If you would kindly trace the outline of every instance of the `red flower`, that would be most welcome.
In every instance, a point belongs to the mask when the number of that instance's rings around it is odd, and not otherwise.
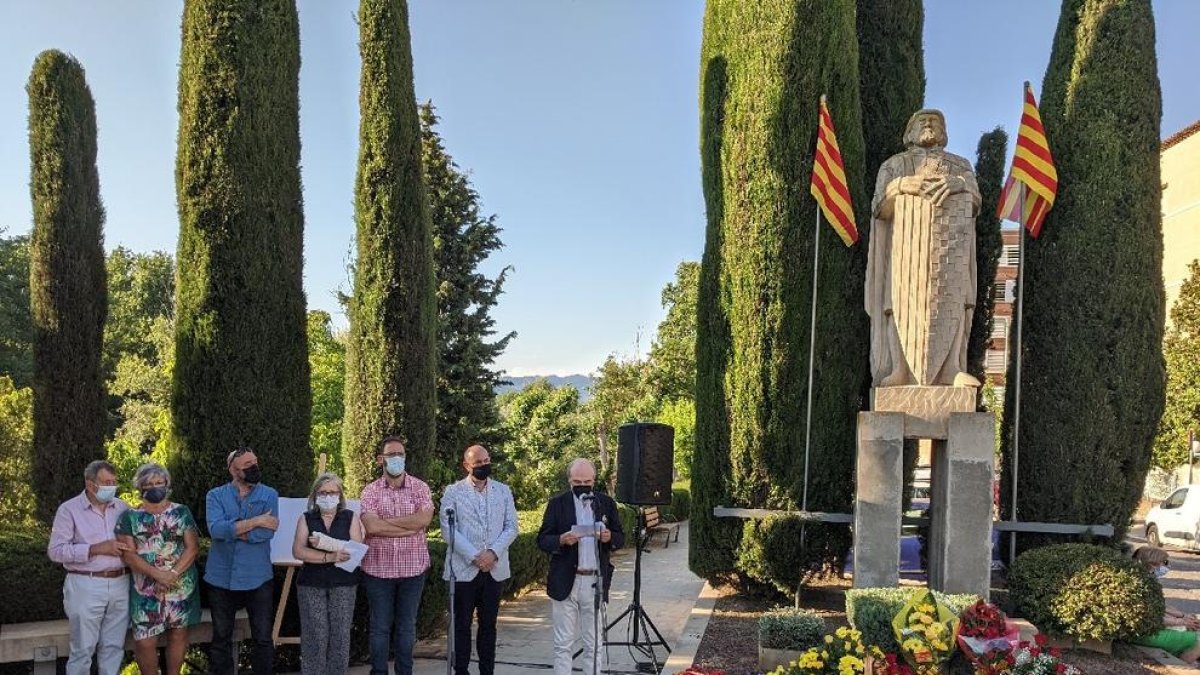
[[[1066,673],[1067,669],[1066,665],[1062,663],[1058,663],[1055,668],[1055,672],[1061,675],[1061,674]]]
[[[1034,638],[1037,646],[1041,647],[1045,646],[1048,642],[1048,637],[1041,633],[1037,633]]]

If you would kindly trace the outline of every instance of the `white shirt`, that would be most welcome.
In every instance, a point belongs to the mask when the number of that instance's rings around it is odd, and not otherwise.
[[[598,570],[597,548],[600,542],[594,537],[581,538],[578,544],[578,559],[577,570]],[[573,496],[577,524],[583,525],[594,524],[599,527],[604,526],[595,519],[593,508],[594,499],[585,503],[579,496]]]

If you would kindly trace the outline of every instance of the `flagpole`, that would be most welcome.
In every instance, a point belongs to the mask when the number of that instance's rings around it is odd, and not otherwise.
[[[806,429],[804,468],[804,480],[802,496],[802,511],[807,512],[807,502],[811,433],[813,390],[813,380],[815,353],[818,275],[819,263],[819,247],[821,210],[818,205],[816,213],[814,236],[814,255],[810,333],[809,365],[808,369]]]
[[[1018,512],[1017,499],[1018,493],[1019,439],[1021,400],[1022,343],[1023,327],[1023,282],[1025,266],[1025,184],[1019,181],[1019,199],[1020,217],[1018,221],[1019,253],[1017,295],[1016,299],[1017,321],[1015,352],[1015,383],[1012,474],[1011,520],[1018,523]],[[1010,546],[1009,565],[1015,560],[1017,531],[1013,530],[1010,535]]]

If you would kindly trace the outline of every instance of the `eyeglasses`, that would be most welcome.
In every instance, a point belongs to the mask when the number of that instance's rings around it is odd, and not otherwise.
[[[400,457],[404,457],[406,453],[400,452],[394,452],[390,453],[384,453],[380,455],[385,458]]]
[[[338,491],[319,491],[315,494],[320,497],[340,497],[342,492]]]

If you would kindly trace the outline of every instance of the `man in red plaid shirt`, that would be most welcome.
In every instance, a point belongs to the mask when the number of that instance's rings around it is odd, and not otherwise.
[[[430,560],[425,531],[432,518],[434,508],[429,485],[405,472],[406,449],[401,438],[390,436],[380,441],[376,460],[384,469],[383,476],[364,487],[361,497],[361,518],[367,534],[368,551],[363,560],[364,584],[370,606],[370,637],[371,675],[388,675],[389,651],[395,650],[395,675],[412,675],[416,617]]]

